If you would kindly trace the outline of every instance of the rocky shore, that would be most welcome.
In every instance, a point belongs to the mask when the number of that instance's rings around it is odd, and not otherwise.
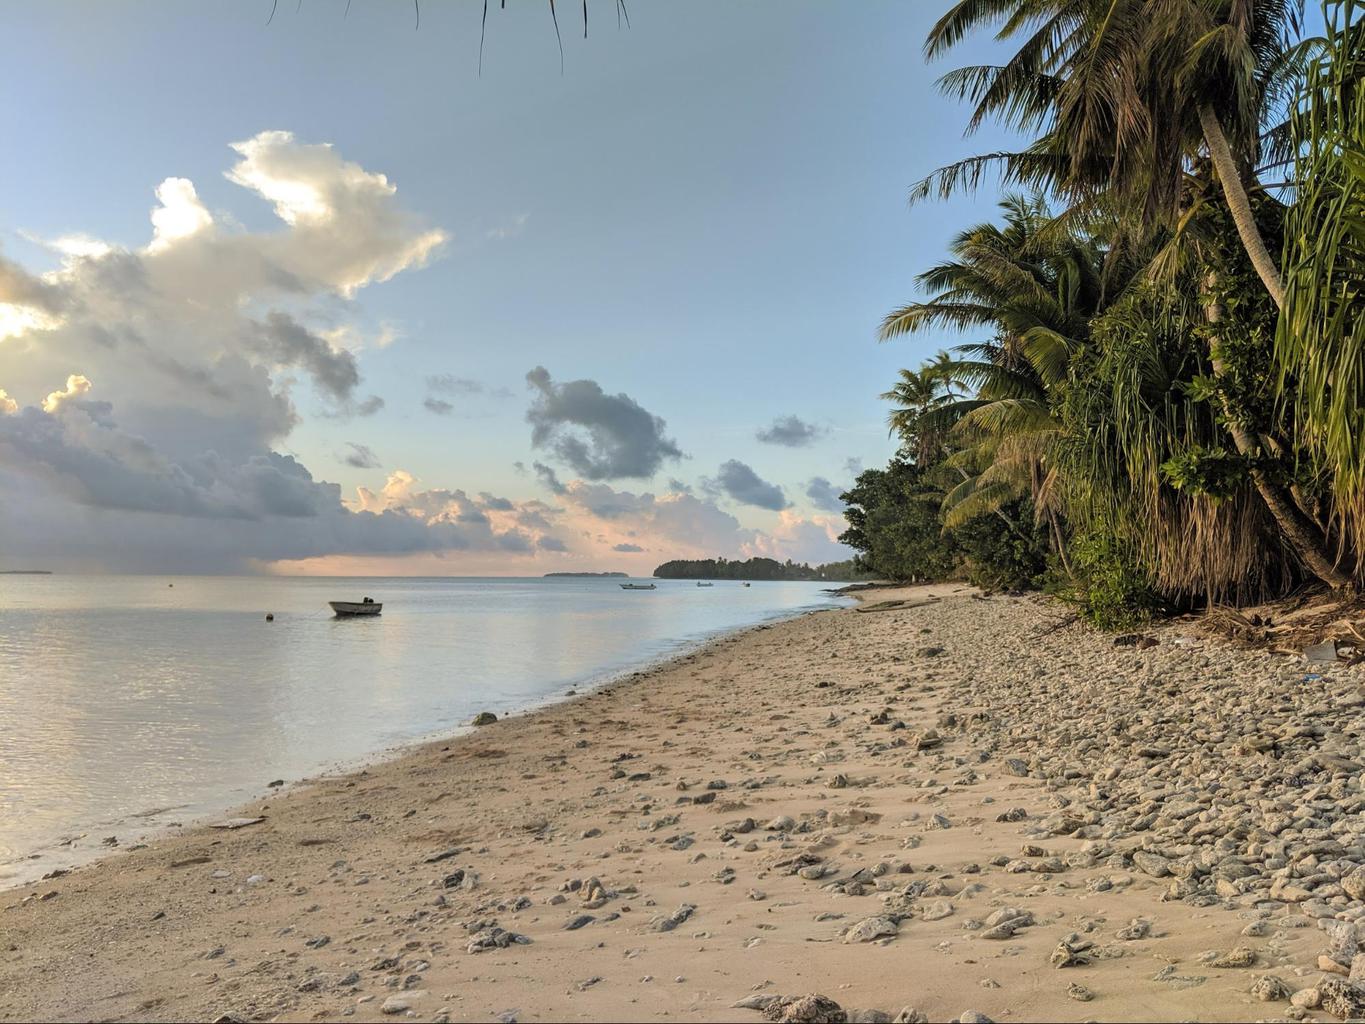
[[[818,613],[744,633],[598,692],[343,776],[312,780],[218,822],[0,896],[0,1017],[17,1020],[269,1019],[899,1021],[1344,1019],[1365,1016],[1365,670],[1234,649],[1173,623],[1127,645],[1071,622],[1062,607],[1043,598],[986,597],[944,587],[863,597],[902,604]]]

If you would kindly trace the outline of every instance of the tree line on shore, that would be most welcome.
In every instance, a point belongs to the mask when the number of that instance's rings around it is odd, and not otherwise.
[[[994,171],[1004,190],[997,216],[956,236],[946,259],[917,276],[923,296],[886,316],[880,337],[965,335],[919,367],[905,370],[885,395],[900,448],[887,467],[863,472],[847,493],[850,544],[867,571],[902,579],[964,574],[992,586],[1044,586],[1070,597],[1093,621],[1119,626],[1158,610],[1269,600],[1307,582],[1346,591],[1365,574],[1360,548],[1365,519],[1365,20],[1360,0],[1329,0],[1306,12],[1300,0],[956,0],[931,31],[924,50],[932,59],[989,27],[1013,52],[999,65],[960,67],[940,79],[945,92],[970,104],[969,129],[993,118],[1025,135],[1022,149],[973,157],[936,171],[913,188],[913,201],[975,189]]]
[[[784,562],[765,557],[753,557],[746,560],[730,560],[722,557],[713,559],[685,560],[671,560],[657,567],[653,573],[654,577],[663,579],[801,581],[821,580],[846,582],[871,578],[874,572],[858,565],[852,560],[823,564],[813,567],[805,563],[795,563],[789,559]]]

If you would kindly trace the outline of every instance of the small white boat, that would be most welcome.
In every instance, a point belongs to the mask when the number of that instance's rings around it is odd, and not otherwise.
[[[618,585],[625,590],[655,590],[656,586],[653,584],[622,583]]]
[[[742,585],[744,587],[749,587],[752,585],[748,582],[743,582]]]
[[[698,587],[711,587],[715,585],[710,582],[702,582],[698,581],[696,585]]]
[[[329,605],[337,616],[367,616],[380,615],[382,608],[381,604],[366,596],[361,602],[330,601]]]

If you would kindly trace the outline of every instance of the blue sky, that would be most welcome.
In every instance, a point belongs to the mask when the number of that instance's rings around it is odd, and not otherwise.
[[[224,177],[239,157],[228,146],[267,131],[289,131],[298,144],[331,143],[340,159],[387,177],[404,212],[447,239],[426,261],[345,295],[323,289],[297,317],[310,329],[354,347],[361,394],[382,396],[383,408],[369,416],[338,416],[302,373],[270,369],[297,409],[297,423],[269,443],[351,498],[358,486],[377,492],[398,468],[428,487],[555,503],[528,466],[553,454],[530,447],[528,370],[543,365],[555,381],[592,380],[660,417],[685,458],[667,460],[655,477],[601,481],[634,494],[665,491],[668,478],[687,483],[749,530],[771,531],[780,514],[705,488],[732,459],[786,492],[789,518],[819,516],[804,491],[812,476],[847,484],[849,459],[876,466],[892,453],[877,392],[949,338],[878,345],[874,331],[882,314],[913,295],[912,276],[938,258],[955,230],[990,215],[994,195],[906,209],[908,184],[944,162],[1001,144],[990,132],[963,140],[964,109],[937,94],[919,47],[939,3],[631,0],[629,30],[617,30],[613,3],[592,0],[587,40],[575,5],[561,5],[564,71],[544,4],[490,10],[481,78],[478,72],[479,3],[423,3],[420,30],[407,3],[329,0],[282,0],[271,24],[269,0],[201,5],[77,3],[30,5],[0,38],[0,72],[12,101],[1,114],[12,157],[0,164],[0,252],[32,273],[60,271],[61,257],[40,243],[77,232],[132,251],[148,244],[155,187],[169,176],[189,179],[218,230],[268,234],[281,226],[270,202]],[[0,384],[22,408],[51,390],[37,379],[17,389],[19,345],[0,341]],[[792,414],[821,429],[805,448],[759,443],[755,431]],[[479,382],[485,393],[431,393],[425,380],[439,374]],[[369,447],[379,465],[357,469],[342,460],[352,442]],[[121,403],[74,360],[69,372],[90,377],[90,396]],[[428,396],[452,403],[448,416],[424,407]],[[965,46],[953,63],[979,59]]]

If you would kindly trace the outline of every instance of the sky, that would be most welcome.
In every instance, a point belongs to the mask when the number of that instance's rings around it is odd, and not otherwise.
[[[993,194],[907,208],[908,186],[940,164],[1003,144],[998,132],[962,138],[965,110],[933,89],[946,65],[926,66],[919,47],[941,3],[828,0],[629,0],[629,27],[618,27],[614,0],[590,0],[586,40],[578,4],[559,4],[563,68],[546,4],[491,5],[479,72],[480,2],[421,3],[351,0],[253,0],[192,4],[54,2],[12,10],[0,41],[6,159],[0,162],[0,567],[100,571],[524,575],[550,571],[648,571],[667,558],[762,555],[817,563],[846,558],[839,492],[894,451],[878,396],[907,367],[960,337],[877,343],[880,317],[915,296],[914,275],[940,258],[954,233],[993,214]],[[987,59],[988,44],[971,42],[951,64]]]

